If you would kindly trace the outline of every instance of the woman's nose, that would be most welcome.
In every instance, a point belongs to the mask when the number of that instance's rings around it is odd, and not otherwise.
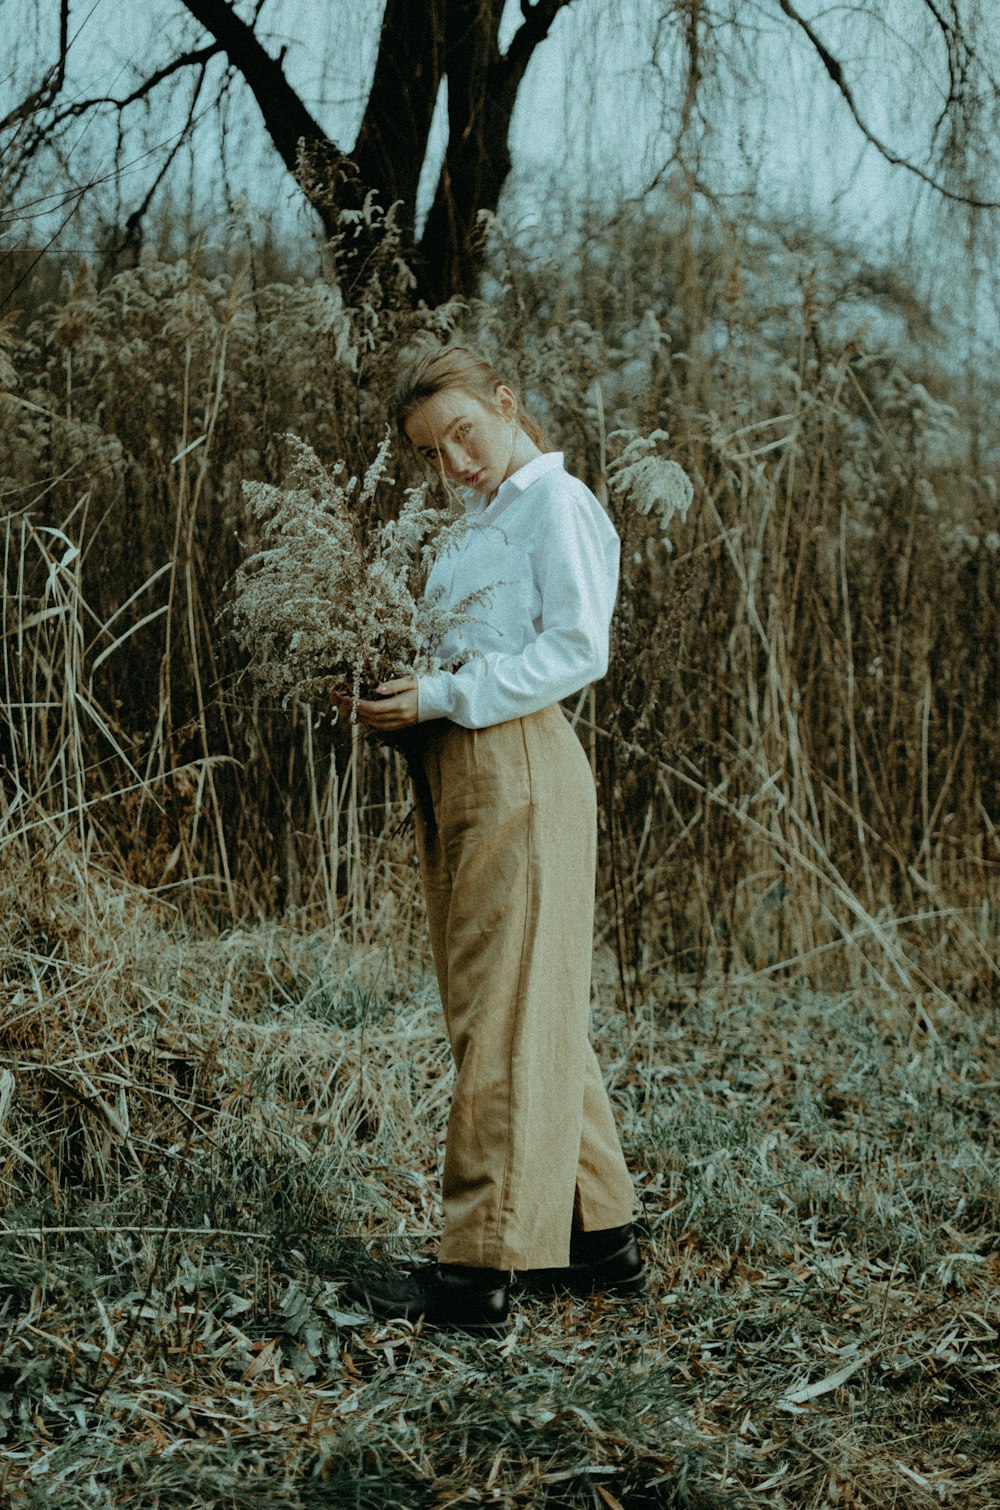
[[[446,472],[452,476],[458,476],[464,474],[469,468],[469,458],[464,448],[452,442],[446,442],[441,452],[442,459]]]

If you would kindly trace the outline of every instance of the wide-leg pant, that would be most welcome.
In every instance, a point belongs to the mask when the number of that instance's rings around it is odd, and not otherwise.
[[[418,848],[436,969],[457,1079],[448,1123],[443,1182],[444,1229],[439,1260],[498,1269],[554,1267],[568,1263],[571,1229],[591,1231],[625,1224],[632,1218],[633,1192],[589,1033],[596,838],[596,802],[592,775],[582,747],[561,709],[555,705],[529,716],[475,731],[441,720],[421,726],[414,747]]]

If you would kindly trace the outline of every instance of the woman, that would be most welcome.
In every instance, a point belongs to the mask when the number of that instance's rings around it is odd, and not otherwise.
[[[410,728],[417,771],[417,839],[434,959],[457,1076],[447,1129],[443,1187],[444,1229],[437,1261],[407,1275],[352,1285],[350,1295],[377,1315],[493,1332],[507,1321],[512,1285],[640,1291],[642,1265],[631,1221],[633,1194],[589,1032],[597,808],[592,775],[582,748],[558,703],[606,672],[620,543],[595,495],[563,469],[562,454],[543,450],[538,429],[520,409],[515,393],[480,355],[460,346],[436,347],[410,365],[399,384],[397,418],[403,435],[450,483],[463,485],[471,525],[435,564],[427,587],[449,604],[481,592],[459,645],[441,648],[469,655],[457,671],[390,681],[357,706],[360,722],[385,734]]]

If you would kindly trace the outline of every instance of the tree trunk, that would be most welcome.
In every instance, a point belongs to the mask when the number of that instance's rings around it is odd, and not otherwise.
[[[434,109],[444,71],[445,49],[445,0],[431,0],[415,5],[412,0],[387,0],[382,24],[377,63],[364,117],[351,157],[362,184],[375,189],[384,208],[399,203],[398,222],[409,247],[415,242],[415,215],[416,193],[424,162]]]
[[[504,64],[499,55],[496,35],[503,0],[454,0],[449,7],[445,59],[448,87],[448,140],[443,166],[428,219],[418,247],[417,277],[422,295],[433,303],[470,292],[481,258],[481,243],[477,218],[480,211],[495,211],[511,165],[507,136],[517,89],[510,89]]]
[[[314,182],[302,185],[329,236],[336,234],[340,210],[359,208],[372,190],[385,211],[395,203],[405,251],[414,265],[418,295],[433,303],[473,293],[483,257],[478,212],[496,210],[511,164],[507,137],[520,83],[535,48],[545,37],[557,13],[572,0],[522,0],[523,21],[506,56],[500,56],[497,35],[504,0],[386,0],[373,82],[355,147],[349,154],[330,140],[287,81],[280,59],[274,60],[227,0],[183,0],[188,10],[220,45],[253,94],[272,142],[289,171],[297,172],[301,141],[310,149]],[[416,200],[437,96],[444,77],[448,84],[448,146],[430,214],[419,243],[415,234]],[[347,283],[372,250],[363,233],[342,245],[339,270]]]

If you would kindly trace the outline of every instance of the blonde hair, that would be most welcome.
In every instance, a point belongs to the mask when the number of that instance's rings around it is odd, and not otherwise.
[[[423,403],[443,391],[456,390],[469,394],[493,412],[500,412],[495,395],[497,386],[507,382],[482,355],[470,348],[457,344],[436,345],[419,352],[404,364],[398,376],[395,399],[395,421],[400,434],[405,436],[405,423]],[[541,450],[547,449],[539,424],[518,403],[517,420],[520,427]]]

